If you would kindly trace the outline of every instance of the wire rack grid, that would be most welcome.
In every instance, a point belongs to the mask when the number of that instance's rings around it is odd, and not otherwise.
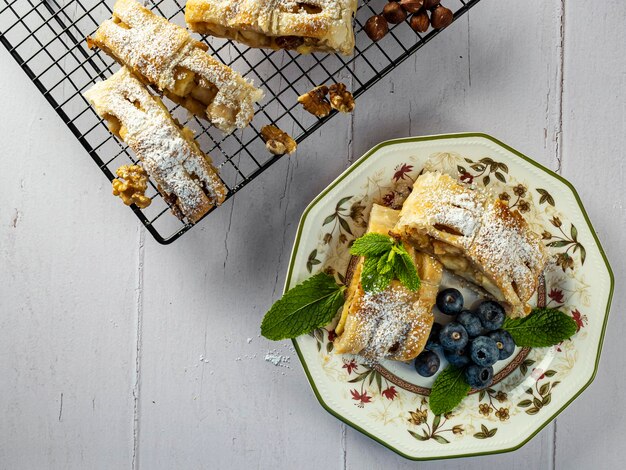
[[[226,136],[208,124],[193,117],[174,103],[164,100],[172,113],[180,122],[194,130],[200,147],[212,157],[228,190],[228,199],[281,158],[268,153],[260,136],[260,129],[267,124],[276,125],[301,142],[337,113],[319,119],[303,111],[296,98],[318,85],[342,81],[352,89],[355,99],[442,31],[432,29],[426,34],[415,33],[406,22],[391,27],[389,33],[380,41],[372,42],[362,29],[368,18],[382,11],[385,0],[366,0],[361,2],[355,20],[356,48],[353,56],[348,57],[332,54],[301,55],[290,51],[269,51],[251,48],[226,40],[202,37],[215,57],[250,79],[267,93],[249,127]],[[109,180],[115,179],[115,169],[136,159],[125,145],[109,133],[106,126],[90,107],[82,94],[96,82],[107,78],[119,68],[114,61],[100,51],[90,51],[86,46],[85,38],[94,32],[100,23],[111,16],[112,0],[2,0],[0,7],[0,40],[90,155]],[[154,202],[144,210],[132,205],[132,210],[158,242],[165,244],[173,242],[194,225],[180,221],[172,212],[152,182],[147,194]],[[177,24],[184,25],[184,0],[148,0],[148,7]],[[444,4],[454,11],[455,21],[480,0],[445,0]]]

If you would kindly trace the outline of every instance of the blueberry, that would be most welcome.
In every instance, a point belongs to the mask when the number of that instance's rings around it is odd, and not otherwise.
[[[462,368],[466,366],[470,363],[470,359],[467,353],[467,348],[456,350],[444,350],[445,357],[450,364],[459,368]]]
[[[468,383],[473,389],[483,389],[491,385],[493,377],[493,369],[491,366],[485,367],[474,364],[470,364],[465,371],[465,375]]]
[[[449,315],[456,315],[461,312],[463,305],[463,297],[461,293],[456,289],[452,288],[448,288],[438,293],[436,300],[436,304],[439,310],[443,313]]]
[[[474,314],[468,310],[463,310],[457,317],[456,321],[465,327],[469,337],[472,338],[478,336],[483,333],[483,329],[482,324],[479,318]]]
[[[502,327],[505,317],[505,312],[502,306],[493,301],[483,301],[478,307],[475,312],[484,328],[490,331],[495,331]]]
[[[499,350],[496,341],[486,336],[479,336],[473,340],[470,349],[470,357],[475,364],[484,367],[491,366],[497,362],[499,358]]]
[[[510,334],[506,331],[502,330],[498,330],[490,333],[488,336],[495,341],[497,346],[499,350],[499,360],[503,360],[508,358],[513,354],[515,347],[515,343],[513,339]]]
[[[439,335],[440,344],[446,349],[451,350],[459,350],[465,347],[468,342],[468,334],[464,327],[460,323],[452,322],[443,327]]]
[[[431,351],[435,351],[442,348],[439,342],[439,336],[442,326],[440,323],[435,322],[432,326],[425,348],[427,350]]]
[[[419,354],[415,360],[415,368],[418,374],[424,377],[430,377],[436,373],[439,369],[440,365],[440,358],[435,352],[431,351],[424,351],[420,354]]]

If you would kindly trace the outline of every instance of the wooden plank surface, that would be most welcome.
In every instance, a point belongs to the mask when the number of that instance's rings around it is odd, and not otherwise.
[[[257,336],[260,317],[280,294],[297,222],[308,202],[352,161],[377,142],[394,137],[471,130],[487,132],[570,178],[578,189],[613,265],[618,285],[625,272],[620,259],[626,248],[623,146],[626,142],[626,59],[624,55],[626,8],[619,0],[602,1],[592,8],[571,1],[517,2],[482,1],[475,9],[360,99],[353,117],[339,116],[303,143],[295,156],[285,158],[172,246],[158,246],[109,192],[106,180],[7,53],[0,49],[0,102],[5,119],[0,120],[2,184],[0,188],[0,395],[4,413],[0,429],[0,463],[2,468],[318,468],[341,469],[414,468],[617,468],[625,459],[626,414],[620,400],[626,384],[623,355],[618,350],[626,325],[619,315],[625,297],[618,287],[599,374],[591,388],[519,452],[497,456],[418,464],[406,461],[332,418],[317,404],[289,342],[271,343]],[[276,367],[263,359],[272,349],[291,359],[284,367]]]
[[[626,333],[626,323],[621,313],[626,305],[622,286],[626,273],[623,256],[626,246],[626,200],[623,189],[626,178],[624,159],[624,145],[626,141],[626,59],[622,49],[626,41],[626,3],[616,0],[605,2],[601,11],[591,14],[567,1],[564,33],[563,118],[563,174],[576,186],[611,263],[615,275],[616,289],[597,378],[589,389],[566,410],[558,421],[555,460],[559,468],[622,468],[626,459],[626,450],[623,445],[626,432],[626,410],[620,403],[626,388],[626,375],[620,372],[624,367],[624,355],[620,352],[622,339]]]
[[[73,136],[3,48],[0,52],[0,107],[7,113],[0,123],[2,143],[0,166],[3,182],[0,186],[0,377],[0,400],[3,418],[0,427],[0,467],[18,469],[46,468],[123,468],[130,465],[133,448],[133,387],[135,372],[139,226],[130,210],[120,210],[119,203],[110,196],[110,185]]]

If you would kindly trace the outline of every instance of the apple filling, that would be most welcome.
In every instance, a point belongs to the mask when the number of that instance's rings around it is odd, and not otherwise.
[[[204,117],[208,114],[213,117],[220,117],[228,122],[234,121],[237,110],[230,109],[225,106],[218,106],[214,107],[207,113],[219,91],[217,87],[205,78],[199,75],[183,66],[179,65],[174,68],[173,73],[174,82],[172,86],[168,86],[164,91],[165,95],[173,101],[183,106],[196,115]],[[118,27],[129,30],[132,27],[117,16],[113,15],[113,21]],[[135,69],[135,73],[141,77],[141,73]],[[205,50],[208,48],[197,45],[201,49]]]
[[[204,22],[194,22],[193,29],[202,33],[224,38],[230,39],[244,43],[254,47],[277,49],[294,50],[302,54],[309,53],[314,50],[333,50],[326,47],[326,41],[317,38],[301,36],[271,36],[256,31],[246,30],[240,30],[210,23]]]

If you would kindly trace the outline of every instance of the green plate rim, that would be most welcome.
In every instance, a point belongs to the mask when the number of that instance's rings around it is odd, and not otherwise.
[[[375,153],[381,149],[388,146],[402,143],[474,137],[483,138],[502,147],[565,184],[571,190],[597,246],[609,274],[610,286],[600,338],[593,372],[589,380],[560,408],[547,419],[521,443],[509,448],[482,452],[426,457],[417,457],[405,454],[382,439],[375,436],[341,415],[325,403],[317,388],[308,368],[296,339],[291,339],[313,392],[322,407],[329,413],[339,420],[405,458],[410,460],[417,461],[439,460],[499,454],[515,451],[526,444],[551,422],[566,408],[594,381],[599,365],[614,289],[614,275],[608,260],[587,213],[575,188],[568,180],[499,140],[485,133],[473,132],[444,134],[425,136],[400,138],[384,141],[373,147],[344,171],[319,194],[305,209],[300,219],[291,255],[283,292],[285,293],[292,277],[296,253],[300,244],[304,223],[309,212],[326,194]]]

